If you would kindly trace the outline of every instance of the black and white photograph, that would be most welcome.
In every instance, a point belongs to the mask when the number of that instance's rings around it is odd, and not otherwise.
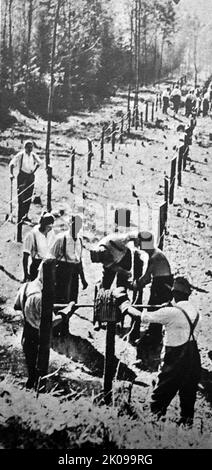
[[[134,466],[183,464],[185,451],[201,466],[212,447],[212,160],[212,0],[0,0],[0,348],[0,454],[12,463],[43,464],[58,468],[65,465],[86,468],[121,465]]]

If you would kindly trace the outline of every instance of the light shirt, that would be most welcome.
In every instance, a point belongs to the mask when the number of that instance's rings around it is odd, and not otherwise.
[[[48,235],[44,235],[39,229],[39,225],[36,225],[32,230],[28,232],[24,240],[23,245],[23,251],[24,253],[28,253],[33,258],[39,259],[43,259],[47,257],[50,248],[56,239],[56,235],[53,229],[46,234]]]
[[[190,327],[187,319],[184,313],[177,308],[177,306],[182,307],[186,312],[190,319],[193,324],[197,316],[197,312],[193,305],[188,301],[180,301],[172,306],[160,308],[159,310],[152,312],[145,311],[141,313],[141,321],[145,323],[158,323],[164,325],[165,329],[164,341],[164,345],[167,346],[177,347],[187,342],[189,338],[190,332]],[[200,321],[199,319],[194,331],[194,335],[195,339],[197,338],[200,330]]]
[[[178,96],[182,97],[181,96],[181,92],[179,88],[174,88],[172,92],[171,93],[171,97]]]
[[[12,159],[9,164],[9,167],[14,166],[18,168],[18,172],[22,171],[29,174],[33,173],[37,165],[42,165],[42,162],[38,156],[33,152],[32,152],[28,155],[25,151],[21,151],[15,155]]]
[[[17,294],[15,302],[19,301],[22,311],[24,307],[24,315],[27,322],[33,327],[37,329],[41,328],[40,327],[42,302],[41,304],[42,294],[42,283],[36,278],[35,280],[30,282],[26,285],[26,282],[22,285]],[[23,305],[24,293],[25,292],[26,298],[25,307]]]
[[[71,235],[69,230],[58,235],[55,241],[50,248],[49,253],[50,256],[56,259],[70,263],[72,263],[76,264],[80,262],[82,258],[82,239],[80,235],[78,233],[76,241],[73,239]],[[66,248],[65,257],[64,255],[64,237],[66,237]]]
[[[167,91],[169,90],[164,90],[162,94],[162,98],[165,98],[163,97],[168,98],[170,97],[170,96],[169,92]]]

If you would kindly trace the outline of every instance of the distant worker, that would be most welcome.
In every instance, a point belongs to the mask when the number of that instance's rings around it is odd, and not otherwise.
[[[23,259],[24,281],[25,282],[29,280],[33,281],[37,276],[38,268],[42,260],[46,258],[51,245],[52,245],[56,237],[53,228],[54,221],[54,217],[51,213],[43,212],[40,218],[39,224],[34,227],[29,231],[25,237],[23,244]],[[29,259],[31,259],[31,263],[29,266]]]
[[[183,277],[177,277],[174,282],[173,289],[174,302],[169,306],[165,306],[153,313],[144,311],[141,313],[127,302],[126,293],[122,292],[120,288],[114,291],[114,295],[117,299],[121,312],[129,311],[136,316],[140,318],[142,323],[157,323],[163,326],[165,330],[164,343],[165,348],[162,355],[157,384],[152,394],[151,401],[151,411],[159,418],[165,415],[168,407],[175,395],[179,392],[181,416],[177,424],[189,425],[193,425],[194,409],[198,385],[201,374],[201,362],[200,355],[197,344],[197,339],[200,328],[200,318],[199,314],[189,300],[191,292],[191,288],[187,279]]]
[[[169,105],[170,92],[170,88],[167,88],[163,91],[162,96],[162,112],[165,114],[167,114],[168,109]]]
[[[181,104],[181,92],[178,84],[176,84],[171,94],[170,98],[173,103],[174,115],[175,118],[176,113],[177,115]]]
[[[149,258],[146,271],[135,283],[138,290],[143,289],[147,284],[151,283],[151,288],[149,302],[148,300],[149,305],[159,305],[169,301],[172,297],[173,276],[171,272],[170,264],[165,255],[159,248],[155,247],[154,238],[153,234],[150,232],[140,232],[139,237],[140,249],[146,252],[149,256]],[[151,324],[148,329],[147,336],[152,347],[157,346],[162,341],[162,329],[161,325],[155,324]]]
[[[73,301],[77,303],[79,287],[79,277],[85,290],[87,288],[88,284],[85,278],[82,261],[83,244],[81,235],[79,234],[82,227],[82,217],[77,214],[69,217],[68,224],[68,230],[58,235],[55,241],[49,251],[49,256],[58,260],[57,275],[57,283],[56,296],[57,302],[68,302]]]
[[[191,115],[193,109],[193,105],[194,97],[192,90],[190,90],[187,94],[185,98],[185,116],[188,117]]]
[[[13,173],[14,167],[18,168],[17,182],[18,200],[18,223],[20,224],[25,221],[29,222],[30,220],[28,214],[30,207],[34,188],[35,174],[36,171],[42,163],[40,159],[33,151],[33,143],[31,140],[27,140],[24,145],[24,149],[14,156],[10,162],[9,166],[10,172],[10,178],[13,179],[15,174]],[[18,241],[21,241],[21,232],[19,232],[19,237]]]
[[[203,117],[204,117],[208,116],[209,108],[210,107],[209,100],[209,92],[206,92],[204,95],[202,103],[202,109]]]

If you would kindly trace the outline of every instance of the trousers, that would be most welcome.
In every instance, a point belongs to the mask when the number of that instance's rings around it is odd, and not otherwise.
[[[151,401],[151,411],[159,416],[165,415],[168,406],[176,394],[179,392],[182,422],[186,423],[189,420],[193,420],[194,412],[194,407],[196,398],[197,388],[201,373],[201,364],[200,355],[197,346],[196,341],[192,340],[182,345],[175,347],[166,347],[163,361],[160,367],[160,371],[158,377],[158,383],[152,394]]]

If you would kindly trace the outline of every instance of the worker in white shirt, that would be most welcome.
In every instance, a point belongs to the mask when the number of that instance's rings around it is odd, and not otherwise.
[[[76,214],[69,217],[68,223],[69,227],[68,230],[58,235],[55,241],[49,251],[49,257],[57,259],[56,282],[56,298],[57,302],[68,302],[73,301],[77,302],[79,286],[79,276],[83,285],[83,289],[87,288],[88,284],[85,278],[82,261],[82,254],[83,250],[82,241],[82,236],[79,234],[82,227],[82,219],[80,215]]]
[[[164,341],[164,346],[161,356],[161,361],[157,384],[152,394],[151,403],[151,411],[158,416],[158,418],[166,414],[167,408],[177,393],[179,393],[181,413],[181,417],[178,424],[185,424],[192,425],[193,421],[197,389],[200,378],[201,370],[201,363],[200,356],[197,344],[197,339],[200,328],[200,316],[190,301],[191,288],[187,279],[183,277],[178,277],[174,280],[173,291],[174,302],[163,307],[153,313],[146,311],[140,312],[132,306],[127,298],[126,292],[121,291],[122,288],[117,288],[114,294],[118,301],[119,307],[122,313],[127,313],[128,311],[137,318],[140,317],[141,323],[157,323],[163,325],[165,330]]]
[[[18,170],[17,179],[18,205],[18,222],[20,225],[25,221],[30,221],[28,214],[30,207],[34,188],[35,174],[36,171],[42,163],[40,159],[33,151],[33,141],[27,140],[24,145],[24,149],[15,155],[10,162],[9,167],[10,171],[10,175],[11,181],[14,177],[14,169],[16,166]],[[21,232],[20,232],[18,241],[21,241]]]
[[[54,216],[50,213],[44,211],[42,214],[38,225],[36,225],[33,229],[29,231],[25,237],[23,244],[23,259],[24,281],[25,282],[29,280],[33,281],[37,277],[38,268],[42,260],[46,258],[48,254],[50,247],[56,239],[56,235],[53,229],[54,220]],[[31,258],[31,264],[28,263]]]

